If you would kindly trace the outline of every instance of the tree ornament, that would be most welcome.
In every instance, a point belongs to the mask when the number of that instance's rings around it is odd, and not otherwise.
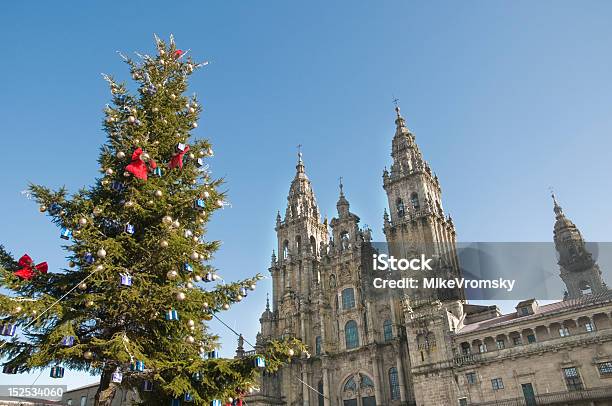
[[[191,238],[193,236],[193,232],[191,230],[187,229],[184,232],[185,239],[186,238]]]
[[[198,260],[200,256],[199,255],[198,253],[194,251],[194,252],[191,253],[190,258],[193,260]]]
[[[224,303],[222,307],[224,310],[228,310],[230,308],[229,304],[225,303]]]
[[[142,159],[146,161],[149,161],[150,159],[150,155],[146,152],[145,151],[142,155]]]
[[[242,295],[237,295],[236,297],[236,301],[238,302],[242,301],[243,297]]]
[[[130,177],[131,175],[131,173],[127,171],[124,171],[123,174],[124,177]]]
[[[18,305],[18,307],[17,305],[14,309],[14,313],[16,314],[21,313],[21,312],[23,309],[22,307]]]
[[[136,177],[140,179],[147,180],[148,169],[146,164],[142,158],[143,152],[142,148],[138,147],[132,154],[131,162],[125,167],[126,171],[132,174]]]
[[[136,119],[134,116],[129,116],[128,118],[128,122],[131,123],[135,123]]]
[[[202,277],[200,275],[196,275],[195,274],[194,279],[196,282],[200,282],[202,281]]]
[[[184,301],[186,298],[186,296],[184,292],[178,292],[176,296],[176,299],[180,301]]]
[[[125,154],[123,151],[118,151],[116,155],[117,158],[120,159],[124,159],[126,155]]]
[[[73,261],[69,261],[68,264],[69,267],[72,268],[75,266],[75,262]]]
[[[97,256],[100,258],[105,258],[107,254],[107,252],[103,249],[105,248],[100,248],[97,252]]]
[[[175,280],[178,276],[179,275],[177,271],[175,270],[171,270],[166,273],[168,280]]]
[[[36,265],[34,265],[34,261],[32,259],[28,254],[25,254],[19,259],[18,264],[21,268],[14,273],[14,275],[22,279],[27,280],[31,280],[37,273],[46,274],[48,270],[48,266],[47,262],[43,262]]]
[[[193,344],[195,341],[194,337],[190,335],[186,337],[186,342],[190,344]]]
[[[51,368],[50,377],[53,378],[63,378],[64,376],[65,369],[62,367],[57,365]]]
[[[85,302],[85,306],[89,308],[93,307],[95,304],[93,300],[89,300]]]
[[[169,164],[169,168],[172,169],[176,167],[177,167],[182,170],[183,164],[183,156],[189,151],[190,147],[191,146],[179,143],[177,147],[178,151],[172,158]]]
[[[167,215],[162,218],[162,223],[166,225],[171,225],[173,221],[172,217],[168,215]]]
[[[78,285],[79,290],[83,291],[87,289],[87,284],[83,282]]]
[[[295,353],[293,349],[289,349],[288,352],[288,354],[290,357],[294,355]]]
[[[46,211],[47,209],[48,208],[44,205],[40,205],[42,206],[39,206],[39,211],[42,213]]]
[[[187,323],[189,327],[190,326],[191,328],[191,326],[195,326],[195,324],[194,320],[190,319],[189,319]]]
[[[87,219],[83,217],[79,219],[79,225],[81,226],[85,226],[87,223]]]
[[[188,282],[186,285],[186,287],[190,289],[193,288],[193,284],[192,282]]]
[[[172,223],[172,227],[175,228],[179,228],[180,226],[180,222],[178,220],[174,220]]]
[[[89,360],[91,360],[93,358],[93,354],[92,352],[88,350],[89,351],[85,351],[83,354],[84,359]]]
[[[197,122],[193,122],[192,124],[192,128],[197,128],[198,127],[198,123]]]
[[[161,190],[157,190],[154,192],[154,196],[158,198],[161,198],[163,196],[163,192]]]
[[[193,236],[192,238],[194,243],[195,241],[196,243],[199,242],[199,238],[197,236]]]
[[[129,200],[125,202],[124,205],[126,208],[130,208],[134,207],[135,203],[131,200]]]
[[[212,148],[208,148],[207,150],[207,154],[212,157],[213,155],[214,157],[214,153]]]
[[[107,170],[106,168],[105,174],[109,176],[113,174],[114,172],[112,168],[108,168]]]
[[[249,287],[250,290],[254,291],[256,288],[256,284],[251,284]]]
[[[173,93],[171,95],[170,93],[170,97],[173,101],[174,100],[178,97]]]
[[[209,304],[206,302],[204,302],[203,305],[204,309],[208,309],[209,308]]]
[[[152,111],[155,113],[157,113],[159,110],[159,108],[157,107],[153,107]]]
[[[160,247],[163,248],[167,248],[169,245],[168,241],[164,240],[163,239],[160,243]]]
[[[94,215],[98,215],[102,213],[102,209],[99,207],[94,207],[93,212]]]
[[[99,272],[100,271],[104,269],[103,265],[97,265],[95,269],[95,270]]]

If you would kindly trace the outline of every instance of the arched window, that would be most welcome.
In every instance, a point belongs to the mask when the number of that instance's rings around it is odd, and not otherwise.
[[[317,387],[319,393],[318,394],[318,406],[324,406],[324,394],[325,396],[323,382],[324,381],[320,380]]]
[[[317,355],[321,355],[322,351],[322,345],[321,336],[316,336],[315,341],[315,354]]]
[[[418,193],[414,192],[411,195],[411,203],[414,209],[417,210],[420,208],[419,198]]]
[[[357,323],[353,320],[351,320],[346,323],[345,328],[345,341],[347,349],[351,349],[355,348],[359,346],[359,340]]]
[[[343,390],[346,391],[354,391],[354,393],[357,389],[357,386],[355,381],[353,377],[351,377],[345,384]]]
[[[295,243],[296,249],[296,251],[299,255],[301,252],[301,236],[296,236]]]
[[[289,255],[289,243],[286,239],[283,244],[283,251],[282,256],[283,254],[283,259],[287,259]]]
[[[372,380],[366,375],[360,373],[359,375],[361,380],[361,382],[360,386],[362,389],[369,388],[374,388],[374,384]]]
[[[312,254],[316,255],[317,253],[317,248],[316,241],[314,237],[315,236],[310,236],[310,249]]]
[[[396,206],[398,217],[404,217],[405,213],[405,209],[404,204],[402,199],[398,197],[396,201]]]
[[[386,342],[392,340],[393,338],[392,323],[390,319],[386,319],[383,324],[384,341]]]
[[[347,231],[343,231],[340,235],[342,251],[348,249],[350,245],[349,240],[349,234]]]
[[[342,308],[346,310],[347,309],[351,309],[355,307],[355,303],[354,290],[353,288],[347,288],[342,291]]]
[[[389,369],[389,378],[390,392],[390,396],[392,400],[399,400],[400,398],[400,388],[398,376],[397,368],[393,367]]]

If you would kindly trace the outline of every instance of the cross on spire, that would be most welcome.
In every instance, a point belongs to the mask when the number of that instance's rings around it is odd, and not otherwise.
[[[302,151],[301,153],[302,144],[298,144],[297,147],[298,153],[298,157],[299,161],[302,161]]]
[[[339,178],[339,183],[340,193],[343,194],[343,185],[342,180],[343,182],[343,178],[341,175]]]

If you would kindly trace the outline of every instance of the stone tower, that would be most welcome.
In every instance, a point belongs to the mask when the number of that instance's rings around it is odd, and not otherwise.
[[[393,160],[390,173],[385,169],[383,173],[383,187],[387,195],[391,218],[385,211],[383,228],[391,256],[408,258],[417,253],[423,253],[429,257],[439,259],[438,271],[450,277],[459,275],[459,264],[456,251],[456,235],[454,225],[450,216],[446,217],[443,209],[440,184],[436,175],[432,173],[429,164],[425,161],[412,133],[407,127],[398,107],[396,107],[396,129],[392,144],[391,156]],[[414,292],[418,297],[421,293]]]
[[[586,247],[584,240],[580,232],[573,222],[566,217],[561,207],[556,200],[554,193],[553,196],[554,210],[556,218],[553,235],[556,249],[558,253],[558,263],[560,267],[560,275],[567,288],[565,298],[568,299],[576,298],[589,293],[598,293],[607,291],[607,288],[598,265]]]

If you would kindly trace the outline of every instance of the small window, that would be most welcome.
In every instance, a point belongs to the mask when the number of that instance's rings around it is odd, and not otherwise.
[[[315,340],[315,354],[317,355],[321,355],[322,346],[321,343],[321,336],[317,336]]]
[[[396,206],[398,217],[402,218],[403,217],[405,216],[405,209],[403,201],[401,198],[397,198],[396,202]]]
[[[585,328],[586,332],[591,332],[595,331],[593,324],[591,322],[587,322],[585,325]]]
[[[499,390],[504,389],[503,381],[502,378],[495,378],[491,380],[492,388],[494,390]]]
[[[466,406],[468,405],[467,400],[467,398],[459,398],[458,401],[459,402],[459,406]]]
[[[526,316],[530,314],[529,308],[525,307],[521,307],[520,310],[522,316]]]
[[[497,349],[501,349],[500,350],[505,348],[505,344],[504,340],[498,339],[496,342]]]
[[[569,329],[565,326],[559,329],[559,333],[560,337],[566,337],[570,335]]]
[[[461,351],[463,355],[469,355],[471,352],[471,348],[469,344],[464,342],[464,343],[461,344]]]
[[[400,389],[397,368],[393,367],[389,369],[389,375],[390,395],[392,400],[399,400],[400,398]]]
[[[466,380],[468,384],[473,385],[477,383],[477,376],[475,372],[468,372],[470,373],[466,373]]]
[[[520,336],[517,336],[513,337],[513,344],[514,346],[518,346],[522,345],[522,340]]]
[[[388,319],[386,319],[383,324],[384,341],[387,342],[392,340],[393,338],[392,322]]]
[[[80,400],[80,406],[87,406],[87,396],[82,396]]]
[[[530,344],[534,343],[536,342],[536,338],[534,334],[529,334],[527,337],[529,345]]]
[[[482,343],[479,346],[479,352],[482,353],[486,353],[487,351],[487,349],[486,344]]]
[[[607,361],[609,362],[599,363],[598,365],[598,369],[601,376],[612,376],[612,361]]]
[[[353,320],[351,320],[346,323],[345,328],[345,340],[346,348],[349,349],[357,348],[359,345],[359,340],[357,323]]]
[[[412,207],[416,210],[418,210],[420,208],[419,197],[417,193],[415,192],[414,191],[411,195],[411,201]]]
[[[289,253],[289,243],[286,239],[283,244],[283,259],[288,259]]]
[[[572,367],[568,368],[564,368],[563,371],[567,386],[569,391],[578,391],[583,390],[583,385],[580,376],[576,367]]]
[[[355,307],[355,301],[354,292],[353,288],[347,288],[342,291],[342,305],[343,309],[351,309]]]
[[[346,250],[350,248],[349,235],[350,234],[346,231],[343,231],[340,235],[341,242],[341,246],[342,250]]]

